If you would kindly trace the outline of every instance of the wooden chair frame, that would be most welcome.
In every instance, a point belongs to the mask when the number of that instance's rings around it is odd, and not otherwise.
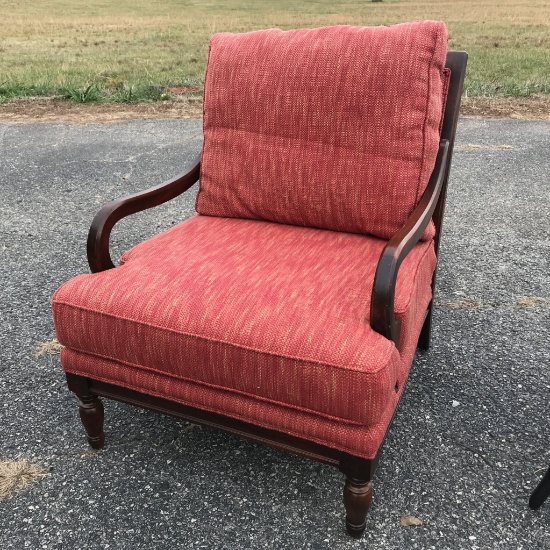
[[[100,396],[156,411],[202,425],[214,428],[337,467],[345,474],[344,498],[347,531],[354,537],[359,537],[365,529],[367,513],[372,499],[372,481],[380,453],[373,459],[360,458],[311,441],[213,413],[103,382],[67,373],[68,388],[78,396],[80,415],[91,446],[97,449],[104,446],[103,407]],[[441,136],[441,142],[434,170],[421,200],[403,227],[389,240],[379,260],[373,285],[370,318],[372,328],[399,346],[399,323],[394,314],[394,299],[397,274],[402,261],[419,240],[431,218],[436,226],[435,249],[438,254],[441,235],[447,185],[467,59],[467,53],[450,51],[447,56],[446,66],[452,70]],[[112,201],[101,209],[92,222],[87,243],[88,260],[92,273],[114,268],[109,251],[109,241],[111,230],[118,221],[127,216],[161,204],[181,194],[198,181],[200,173],[200,156],[191,167],[173,179],[140,193]],[[428,308],[418,343],[419,348],[425,350],[429,348],[433,307],[432,301]],[[436,287],[433,273],[432,290]]]

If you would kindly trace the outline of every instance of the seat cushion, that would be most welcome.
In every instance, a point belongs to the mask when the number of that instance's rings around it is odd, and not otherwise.
[[[423,21],[386,27],[356,27],[344,26],[284,31],[275,29],[241,34],[217,34],[211,38],[204,92],[204,140],[199,191],[196,203],[197,212],[204,215],[257,219],[371,235],[388,240],[404,223],[426,188],[437,155],[445,89],[444,67],[447,49],[447,30],[442,22]],[[435,230],[431,224],[423,237],[432,238]]]
[[[372,330],[369,324],[370,296],[376,263],[386,242],[372,237],[249,220],[197,216],[131,249],[123,257],[122,266],[104,272],[78,276],[61,286],[53,297],[54,320],[59,341],[72,352],[93,356],[157,378],[162,375],[179,380],[343,422],[369,426],[379,423],[410,364],[410,357],[403,357],[392,342]],[[430,284],[435,262],[432,243],[421,243],[415,247],[402,265],[397,283],[396,310],[402,319],[419,304],[425,308],[431,297]],[[67,371],[95,378],[95,372],[81,372],[64,362]],[[147,388],[132,387],[147,394]]]

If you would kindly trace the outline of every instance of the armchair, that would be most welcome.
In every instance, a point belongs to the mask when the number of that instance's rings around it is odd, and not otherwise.
[[[416,348],[429,348],[436,266],[448,179],[467,56],[464,52],[447,52],[447,32],[442,22],[418,22],[387,27],[329,27],[320,29],[215,35],[211,40],[204,92],[204,141],[201,157],[179,176],[150,190],[110,202],[94,217],[86,247],[92,274],[76,276],[58,289],[52,299],[57,338],[65,346],[60,357],[70,389],[78,396],[80,415],[92,448],[104,446],[102,397],[118,400],[205,425],[335,466],[346,475],[344,494],[347,531],[357,538],[364,530],[380,448],[404,387]],[[198,180],[197,215],[127,251],[116,268],[109,254],[109,236],[115,224],[124,217],[167,201],[189,189]]]

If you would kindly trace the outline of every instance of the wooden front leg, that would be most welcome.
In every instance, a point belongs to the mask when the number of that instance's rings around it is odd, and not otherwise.
[[[365,530],[367,514],[371,504],[372,498],[372,482],[355,479],[351,478],[347,478],[344,489],[344,504],[346,511],[346,524],[347,532],[355,538],[359,538]]]
[[[79,406],[79,411],[81,420],[87,435],[88,441],[91,447],[98,450],[104,446],[105,438],[103,429],[104,417],[104,408],[100,399],[96,396],[79,396],[80,401]]]
[[[366,527],[366,517],[371,504],[373,494],[372,479],[378,463],[379,455],[372,459],[365,459],[346,454],[342,454],[340,462],[340,469],[346,476],[346,481],[343,495],[346,514],[346,524],[347,532],[355,538],[360,538]]]
[[[79,399],[79,411],[81,420],[87,435],[88,442],[92,448],[99,449],[104,446],[105,438],[103,429],[104,417],[104,408],[100,399],[96,396],[92,394],[87,379],[70,373],[66,373],[67,380],[69,389],[75,393]]]

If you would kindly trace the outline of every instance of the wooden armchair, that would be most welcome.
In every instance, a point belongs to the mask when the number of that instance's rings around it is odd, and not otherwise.
[[[102,397],[119,400],[215,428],[338,467],[346,476],[344,495],[348,532],[355,537],[363,532],[372,495],[372,480],[382,443],[400,397],[417,347],[428,349],[432,316],[432,295],[448,177],[467,56],[464,52],[447,52],[447,33],[443,23],[419,22],[388,27],[328,27],[323,29],[215,35],[211,40],[204,92],[204,141],[201,158],[173,180],[106,205],[92,221],[87,250],[92,274],[81,275],[65,283],[52,297],[57,338],[65,346],[60,357],[70,388],[80,399],[80,415],[92,448],[104,446]],[[188,189],[200,180],[196,206],[198,215],[124,253],[116,269],[109,255],[109,236],[114,225],[125,216],[164,203]]]

